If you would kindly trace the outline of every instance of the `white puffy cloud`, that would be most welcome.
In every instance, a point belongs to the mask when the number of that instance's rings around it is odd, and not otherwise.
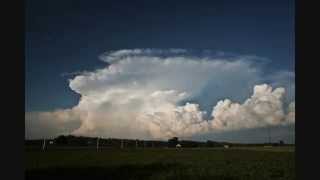
[[[228,99],[223,101],[219,101],[214,108],[212,115],[214,118],[212,125],[213,129],[224,130],[230,130],[246,128],[256,128],[260,127],[278,125],[282,125],[287,124],[292,122],[287,120],[285,112],[283,106],[283,99],[285,92],[285,88],[277,88],[272,91],[272,87],[265,84],[254,86],[254,91],[253,95],[249,98],[242,104],[232,102]]]
[[[287,113],[288,112],[286,116],[286,121],[293,123],[295,122],[295,102],[291,102],[288,107]]]
[[[25,113],[25,134],[26,138],[30,139],[37,138],[45,138],[49,137],[51,138],[61,134],[68,134],[76,129],[80,127],[81,121],[81,117],[84,117],[84,114],[74,109],[66,109],[64,110],[58,110],[46,112],[29,112]]]
[[[109,52],[99,57],[110,64],[104,68],[91,72],[86,72],[75,76],[69,83],[71,89],[81,95],[79,103],[71,109],[58,110],[53,112],[26,112],[26,119],[26,136],[31,137],[39,136],[46,129],[52,129],[43,134],[52,136],[62,133],[70,133],[78,135],[128,138],[166,138],[174,136],[185,137],[190,137],[194,135],[214,131],[223,131],[233,129],[252,128],[270,125],[279,125],[287,123],[294,123],[294,109],[291,104],[289,110],[284,110],[283,98],[285,94],[285,89],[280,87],[273,90],[271,86],[265,84],[254,86],[267,81],[273,83],[280,75],[264,76],[263,71],[263,66],[252,62],[253,56],[242,56],[229,58],[205,56],[200,57],[188,55],[187,51],[182,49],[159,50],[149,49],[136,49],[132,50],[122,50]],[[281,75],[281,81],[279,85],[287,83]],[[243,105],[231,101],[244,101]],[[212,116],[208,113],[213,109]],[[248,98],[254,89],[253,95]]]

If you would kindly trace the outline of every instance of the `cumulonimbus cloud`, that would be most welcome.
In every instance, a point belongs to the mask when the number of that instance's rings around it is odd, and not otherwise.
[[[72,90],[81,95],[79,103],[71,109],[58,110],[51,112],[26,112],[26,137],[52,136],[62,133],[69,133],[77,135],[129,138],[166,138],[174,136],[185,137],[190,137],[196,134],[211,132],[220,132],[239,129],[263,127],[270,125],[283,125],[295,123],[294,96],[294,73],[289,71],[276,71],[272,74],[265,75],[263,65],[256,64],[253,56],[234,56],[230,58],[207,56],[190,55],[187,50],[179,49],[160,50],[148,49],[136,49],[132,50],[126,50],[112,51],[104,54],[99,58],[109,63],[106,67],[95,71],[78,74],[70,81],[69,85]],[[270,85],[264,83],[269,81]],[[286,95],[286,91],[291,93]]]

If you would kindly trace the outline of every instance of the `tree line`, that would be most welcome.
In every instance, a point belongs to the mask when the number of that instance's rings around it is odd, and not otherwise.
[[[184,148],[210,147],[224,147],[227,145],[228,147],[255,146],[267,146],[265,145],[280,146],[285,145],[284,141],[280,141],[276,143],[269,143],[251,144],[237,143],[223,142],[219,142],[208,140],[204,142],[198,141],[184,140],[180,140],[176,137],[171,138],[166,141],[151,140],[129,139],[105,138],[90,137],[67,135],[61,135],[53,139],[48,139],[26,140],[25,143],[26,146],[42,146],[45,140],[46,146],[75,146],[92,147],[96,147],[98,143],[99,147],[132,148],[171,148],[176,147],[178,143]]]

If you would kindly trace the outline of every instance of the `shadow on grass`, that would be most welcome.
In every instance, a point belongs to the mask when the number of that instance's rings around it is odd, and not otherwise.
[[[155,173],[168,170],[168,169],[173,168],[178,165],[172,164],[167,165],[161,164],[151,164],[149,165],[129,165],[114,167],[93,167],[81,168],[83,167],[75,168],[62,168],[60,167],[54,168],[38,169],[26,171],[25,175],[26,179],[41,179],[46,180],[53,179],[57,180],[64,179],[105,179],[146,179]]]
[[[77,168],[54,168],[38,169],[26,171],[25,176],[25,180],[33,180],[38,179],[45,180],[78,179],[76,180],[83,179],[91,180],[93,179],[116,180],[139,180],[154,179],[152,180],[161,179],[170,179],[174,180],[185,179],[207,179],[230,180],[236,180],[237,178],[226,176],[208,176],[188,175],[183,173],[185,167],[181,165],[177,164],[166,164],[156,163],[158,164],[140,165],[129,165],[114,167],[99,167]]]

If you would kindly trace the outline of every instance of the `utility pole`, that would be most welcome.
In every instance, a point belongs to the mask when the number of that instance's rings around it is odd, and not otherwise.
[[[268,127],[268,134],[269,144],[271,144],[271,131],[270,133],[271,130],[269,125]]]
[[[99,147],[99,136],[97,139],[97,144],[96,149],[98,153]]]
[[[138,140],[136,140],[136,145],[135,143],[137,149],[138,147]]]
[[[45,151],[46,141],[46,139],[44,137],[43,143],[42,150]]]
[[[121,141],[121,150],[123,147],[123,138]]]

